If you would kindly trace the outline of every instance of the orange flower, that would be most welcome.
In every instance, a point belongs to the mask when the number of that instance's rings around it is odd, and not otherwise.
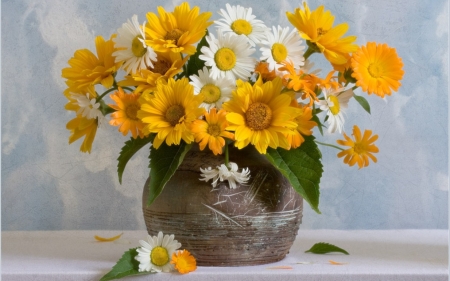
[[[132,137],[136,139],[138,135],[142,138],[144,137],[143,129],[144,125],[141,120],[137,117],[137,113],[140,108],[139,95],[134,93],[127,94],[123,92],[122,88],[119,87],[118,91],[111,95],[111,99],[115,101],[116,105],[110,104],[109,106],[116,110],[116,111],[111,114],[111,118],[109,124],[115,126],[119,126],[119,130],[125,137],[131,130]]]
[[[268,68],[269,64],[266,62],[260,61],[256,66],[254,72],[261,76],[263,82],[271,81],[275,79],[277,76],[275,70],[269,71]]]
[[[185,250],[179,250],[181,251],[174,252],[172,255],[172,259],[170,263],[173,264],[176,269],[182,274],[188,273],[196,270],[197,266],[196,265],[196,259],[191,255],[189,251]]]
[[[311,120],[313,116],[312,115],[312,111],[311,107],[299,103],[294,99],[291,106],[298,108],[302,113],[293,120],[298,124],[297,128],[293,132],[294,134],[287,136],[289,143],[291,148],[295,148],[300,147],[305,140],[303,136],[309,136],[313,134],[312,129],[318,124]]]
[[[363,136],[361,136],[361,132],[359,128],[355,125],[353,128],[353,135],[355,139],[354,141],[344,133],[345,140],[337,140],[338,144],[351,147],[349,149],[341,151],[337,155],[339,158],[344,157],[344,163],[352,166],[358,163],[359,169],[369,166],[369,158],[376,163],[377,161],[376,157],[371,153],[376,153],[380,151],[373,143],[378,139],[378,135],[372,135],[372,130],[365,130]]]

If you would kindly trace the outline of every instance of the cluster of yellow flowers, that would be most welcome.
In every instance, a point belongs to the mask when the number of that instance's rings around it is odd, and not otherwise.
[[[76,117],[68,122],[67,129],[71,131],[69,144],[84,137],[80,151],[90,152],[98,128],[110,113],[109,125],[117,126],[122,135],[131,134],[132,139],[154,137],[152,144],[157,149],[164,142],[169,146],[197,142],[202,150],[208,147],[215,155],[222,154],[227,143],[232,143],[240,149],[252,144],[262,155],[270,148],[295,149],[301,146],[305,136],[313,135],[313,128],[326,126],[330,133],[343,132],[344,120],[343,110],[352,97],[368,111],[367,101],[353,92],[359,87],[364,92],[384,97],[398,90],[403,74],[403,65],[394,48],[373,42],[360,46],[355,44],[356,36],[344,36],[349,27],[345,22],[334,26],[334,16],[322,6],[312,11],[306,4],[286,14],[293,27],[267,27],[251,13],[253,9],[228,5],[218,13],[223,18],[209,22],[212,12],[201,12],[199,7],[191,8],[185,1],[169,13],[158,6],[158,14],[147,12],[145,25],[140,25],[135,15],[107,40],[100,36],[95,38],[96,54],[87,49],[77,50],[69,61],[69,67],[62,69],[62,75],[66,80],[67,88],[64,93],[68,100],[66,109],[76,113]],[[345,140],[339,140],[338,144],[349,147],[338,153],[350,167],[356,164],[361,168],[376,160],[373,154],[379,151],[373,142],[378,138],[369,130],[362,131],[354,125],[352,139],[344,133]],[[323,78],[313,68],[310,57],[314,53],[321,54],[330,62],[331,71]],[[213,34],[208,29],[214,22],[218,31]],[[323,125],[317,116],[327,113]],[[100,85],[107,89],[101,94],[96,92]],[[114,103],[106,104],[104,98],[108,95]],[[260,57],[254,56],[259,46]],[[118,80],[118,73],[123,73],[123,79]]]

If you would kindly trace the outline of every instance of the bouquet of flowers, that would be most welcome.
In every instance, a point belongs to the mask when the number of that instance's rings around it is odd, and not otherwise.
[[[339,150],[337,156],[350,166],[367,167],[370,161],[376,162],[377,147],[374,143],[378,137],[368,130],[353,126],[352,137],[344,132],[345,110],[352,98],[366,111],[370,113],[370,106],[364,96],[355,94],[356,89],[383,98],[399,88],[403,73],[403,64],[395,49],[385,44],[373,42],[360,46],[355,43],[357,36],[347,36],[348,23],[334,24],[334,16],[322,6],[312,12],[306,3],[286,15],[292,27],[274,26],[269,28],[252,13],[252,8],[227,5],[218,12],[220,19],[211,22],[212,12],[201,12],[199,7],[191,8],[186,1],[169,12],[158,6],[158,14],[147,12],[145,23],[140,23],[136,14],[106,40],[101,36],[95,38],[96,54],[87,49],[77,50],[61,73],[67,84],[64,94],[68,101],[66,109],[75,113],[75,117],[66,124],[70,131],[69,144],[83,138],[80,151],[90,152],[98,129],[107,124],[118,127],[119,133],[130,136],[118,156],[118,173],[120,182],[127,162],[141,148],[150,143],[150,176],[148,205],[155,200],[195,142],[201,149],[223,158],[223,165],[201,169],[201,180],[210,181],[214,187],[218,182],[228,182],[230,188],[236,188],[250,179],[251,171],[228,160],[228,148],[231,144],[239,149],[251,146],[266,157],[289,181],[294,189],[319,213],[319,180],[323,170],[319,153],[307,153],[316,149],[318,144],[332,146]],[[317,127],[317,133],[323,134],[324,127],[330,133],[343,134],[343,138],[334,145],[317,141],[312,131]],[[322,54],[329,63],[330,69],[324,73],[314,67],[312,57]]]

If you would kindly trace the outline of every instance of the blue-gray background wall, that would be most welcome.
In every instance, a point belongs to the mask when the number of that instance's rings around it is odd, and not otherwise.
[[[142,23],[148,10],[155,12],[159,4],[170,11],[182,1],[135,1],[113,0],[94,1],[28,0],[1,0],[2,45],[1,122],[2,127],[1,198],[2,230],[117,229],[144,229],[141,207],[142,187],[147,176],[147,153],[141,152],[128,164],[123,180],[123,185],[119,185],[116,172],[116,159],[125,139],[113,127],[98,131],[91,154],[79,153],[79,142],[68,145],[69,132],[64,127],[73,115],[65,111],[64,83],[60,73],[76,49],[87,48],[95,52],[94,39],[97,34],[107,38],[135,13]],[[305,205],[302,228],[365,229],[428,228],[448,228],[448,2],[443,0],[427,1],[414,0],[344,1],[321,0],[308,2],[312,10],[322,4],[335,15],[335,23],[348,22],[350,29],[347,34],[357,35],[359,44],[369,41],[384,42],[395,48],[403,59],[405,73],[400,90],[384,100],[373,96],[367,97],[372,107],[372,115],[367,114],[352,100],[346,115],[345,131],[350,134],[353,123],[379,134],[377,163],[360,170],[346,166],[337,158],[335,149],[322,147],[325,170],[321,185],[320,216]],[[230,0],[229,4],[253,7],[253,13],[268,26],[276,25],[287,26],[286,11],[293,11],[302,2],[281,0],[240,1]],[[199,5],[202,11],[212,11],[214,19],[219,19],[217,12],[226,2],[197,0],[190,2],[192,6]],[[339,136],[326,135],[317,137],[322,141],[333,142]]]

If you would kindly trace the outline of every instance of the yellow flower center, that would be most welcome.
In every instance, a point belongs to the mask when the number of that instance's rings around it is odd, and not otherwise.
[[[130,104],[132,105],[127,106],[125,110],[126,115],[128,119],[134,120],[138,120],[137,115],[138,110],[140,109],[139,106],[135,104]]]
[[[215,124],[210,124],[208,127],[208,134],[212,136],[216,137],[220,136],[221,130],[219,125]]]
[[[321,28],[318,28],[317,31],[318,36],[321,36],[327,33],[328,30],[325,30]]]
[[[274,59],[277,63],[280,63],[286,59],[288,54],[286,47],[283,44],[279,43],[274,43],[272,47],[272,55]]]
[[[333,115],[337,115],[340,111],[340,106],[339,101],[337,97],[333,95],[329,95],[331,96],[328,96],[328,100],[332,102],[333,104],[334,105],[330,107],[330,110]]]
[[[235,53],[230,49],[225,47],[220,49],[216,52],[216,53],[214,57],[215,62],[218,68],[223,71],[227,71],[233,69],[236,63],[236,57]]]
[[[166,74],[166,73],[171,67],[171,63],[168,61],[161,58],[157,62],[153,62],[153,68],[149,68],[149,70],[155,73],[158,73],[162,75]]]
[[[204,97],[204,102],[210,104],[215,103],[221,97],[221,93],[220,88],[212,84],[208,84],[204,86],[203,86],[200,92],[200,94],[203,94],[205,98]]]
[[[164,38],[166,40],[173,40],[175,45],[177,46],[179,38],[185,33],[181,30],[176,28],[168,32],[167,33]]]
[[[137,57],[142,57],[147,51],[143,44],[139,39],[143,39],[141,35],[137,35],[132,41],[131,48],[133,54]]]
[[[231,24],[231,28],[236,34],[240,35],[242,34],[247,35],[251,34],[252,30],[252,27],[248,21],[243,19],[238,19]]]
[[[262,130],[267,128],[270,126],[272,117],[272,111],[268,105],[261,103],[257,102],[250,105],[246,113],[245,112],[246,123],[248,127],[254,130]]]
[[[181,120],[185,114],[185,111],[183,107],[179,105],[173,105],[167,109],[165,116],[167,121],[168,122],[173,126],[177,125]]]
[[[374,78],[378,78],[382,76],[382,68],[377,64],[371,63],[368,67],[368,71],[370,75]]]
[[[169,256],[167,251],[168,250],[162,247],[158,246],[153,248],[150,254],[150,256],[152,264],[159,266],[162,266],[168,263],[169,261]]]

